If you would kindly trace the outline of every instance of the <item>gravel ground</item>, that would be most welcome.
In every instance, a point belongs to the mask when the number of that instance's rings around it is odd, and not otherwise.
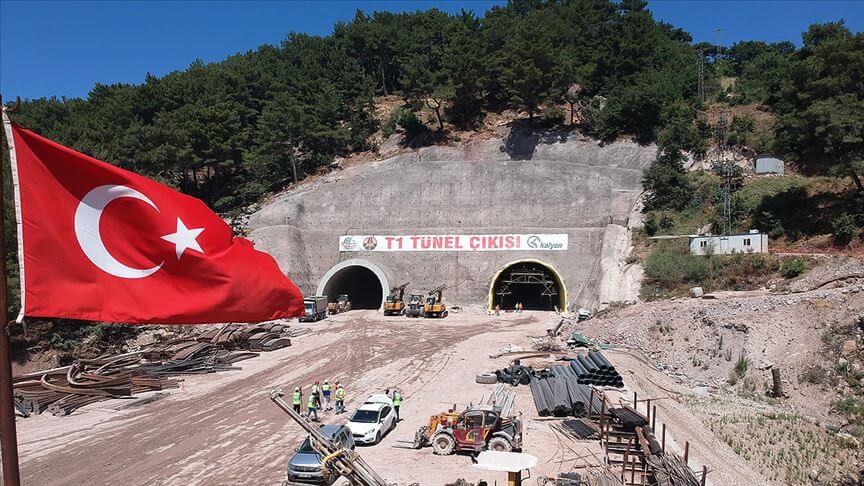
[[[397,317],[385,318],[371,311],[356,311],[308,326],[316,331],[296,339],[293,346],[242,362],[242,371],[187,377],[181,389],[163,393],[146,403],[112,401],[91,405],[67,417],[40,416],[18,420],[22,473],[25,484],[54,485],[78,484],[99,485],[207,485],[278,484],[283,477],[287,461],[302,438],[301,429],[271,403],[267,394],[275,387],[307,386],[316,379],[340,380],[347,385],[349,410],[373,392],[397,386],[406,396],[402,409],[403,421],[376,446],[359,448],[362,456],[387,480],[401,484],[440,485],[458,478],[504,482],[505,475],[475,470],[468,455],[434,456],[430,449],[414,450],[399,448],[429,416],[456,404],[478,403],[491,387],[475,384],[474,373],[504,367],[510,359],[488,357],[507,345],[530,347],[530,336],[539,336],[559,320],[550,313],[507,314],[496,318],[472,311],[456,313],[443,320],[411,320]],[[682,450],[683,440],[691,440],[691,466],[699,470],[704,463],[710,464],[709,484],[762,484],[761,480],[720,441],[699,428],[699,419],[673,401],[659,400],[661,422],[668,418],[668,446]],[[549,476],[598,463],[602,454],[597,442],[572,442],[557,436],[548,425],[556,420],[536,417],[528,387],[516,387],[516,406],[525,421],[525,452],[538,456],[538,466],[531,471],[532,477]],[[613,362],[625,372],[625,380],[643,396],[662,396],[665,388],[677,386],[662,373],[628,354],[612,353]],[[343,422],[347,416],[324,415],[325,422]],[[630,387],[620,397],[633,396]]]

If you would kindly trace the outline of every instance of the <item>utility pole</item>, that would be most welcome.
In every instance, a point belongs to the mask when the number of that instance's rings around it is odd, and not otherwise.
[[[722,52],[721,39],[721,32],[725,30],[726,29],[721,28],[717,28],[713,31],[716,33],[717,43],[717,57],[719,61],[719,59]]]
[[[6,255],[3,234],[5,222],[5,196],[1,181],[0,184],[0,255],[4,256],[0,264],[0,447],[2,453],[3,478],[5,486],[20,486],[20,476],[18,460],[18,450],[13,389],[13,382],[11,362],[11,350],[8,321],[6,266]],[[7,111],[0,97],[0,110],[11,158],[14,145],[12,137],[11,122],[8,117]]]
[[[723,235],[729,235],[732,231],[731,199],[733,168],[733,164],[726,161],[726,139],[725,134],[727,121],[725,115],[721,115],[715,129],[715,138],[717,154],[717,158],[715,162],[715,169],[724,177],[725,181],[723,192],[723,204],[724,220]]]
[[[699,65],[698,88],[698,94],[702,102],[704,102],[706,97],[705,95],[704,74],[704,62],[705,58],[704,49],[700,49],[699,54]],[[571,119],[572,121],[572,114]]]

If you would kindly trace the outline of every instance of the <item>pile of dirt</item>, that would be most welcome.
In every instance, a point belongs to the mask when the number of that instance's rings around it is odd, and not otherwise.
[[[792,283],[795,293],[779,295],[765,291],[717,293],[706,299],[673,299],[612,308],[592,319],[572,325],[570,330],[646,358],[646,362],[685,390],[677,396],[698,416],[709,430],[768,479],[785,484],[817,481],[821,484],[837,484],[858,474],[857,467],[864,458],[864,392],[864,281],[856,276],[864,262],[844,258],[829,259]],[[781,371],[783,396],[773,396],[771,369]]]
[[[760,390],[770,381],[770,367],[779,368],[786,382],[785,392],[789,395],[788,404],[806,415],[817,417],[830,416],[830,402],[835,398],[825,393],[813,395],[815,391],[808,383],[799,381],[798,377],[813,365],[823,362],[822,337],[834,324],[854,322],[864,311],[864,285],[856,284],[840,288],[822,289],[789,295],[752,294],[740,297],[730,293],[715,299],[688,299],[657,301],[613,309],[601,316],[576,325],[575,329],[593,338],[619,346],[641,350],[659,370],[692,387],[707,387],[713,391],[727,390],[739,361],[746,362],[751,381],[745,385]]]

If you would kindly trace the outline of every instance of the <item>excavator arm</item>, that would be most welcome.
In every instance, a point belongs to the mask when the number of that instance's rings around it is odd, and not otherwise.
[[[397,301],[403,301],[404,293],[406,288],[410,283],[411,282],[407,282],[398,287],[394,288],[395,292],[392,292],[397,295]]]

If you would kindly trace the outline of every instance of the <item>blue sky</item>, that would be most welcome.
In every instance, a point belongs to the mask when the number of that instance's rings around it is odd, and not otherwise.
[[[356,10],[410,10],[436,8],[454,13],[464,8],[478,14],[503,1],[467,0],[433,1],[305,1],[287,2],[269,1],[247,2],[224,1],[160,2],[100,2],[20,1],[0,0],[0,92],[6,97],[85,96],[95,83],[140,83],[147,72],[159,75],[185,68],[194,60],[217,61],[235,53],[254,49],[263,44],[278,44],[291,30],[316,34],[328,34],[336,20],[350,20]],[[852,30],[864,31],[864,1],[761,1],[653,0],[649,7],[658,18],[689,31],[697,41],[716,39],[715,28],[724,28],[720,38],[725,45],[745,39],[800,42],[800,34],[810,23],[844,19]]]

